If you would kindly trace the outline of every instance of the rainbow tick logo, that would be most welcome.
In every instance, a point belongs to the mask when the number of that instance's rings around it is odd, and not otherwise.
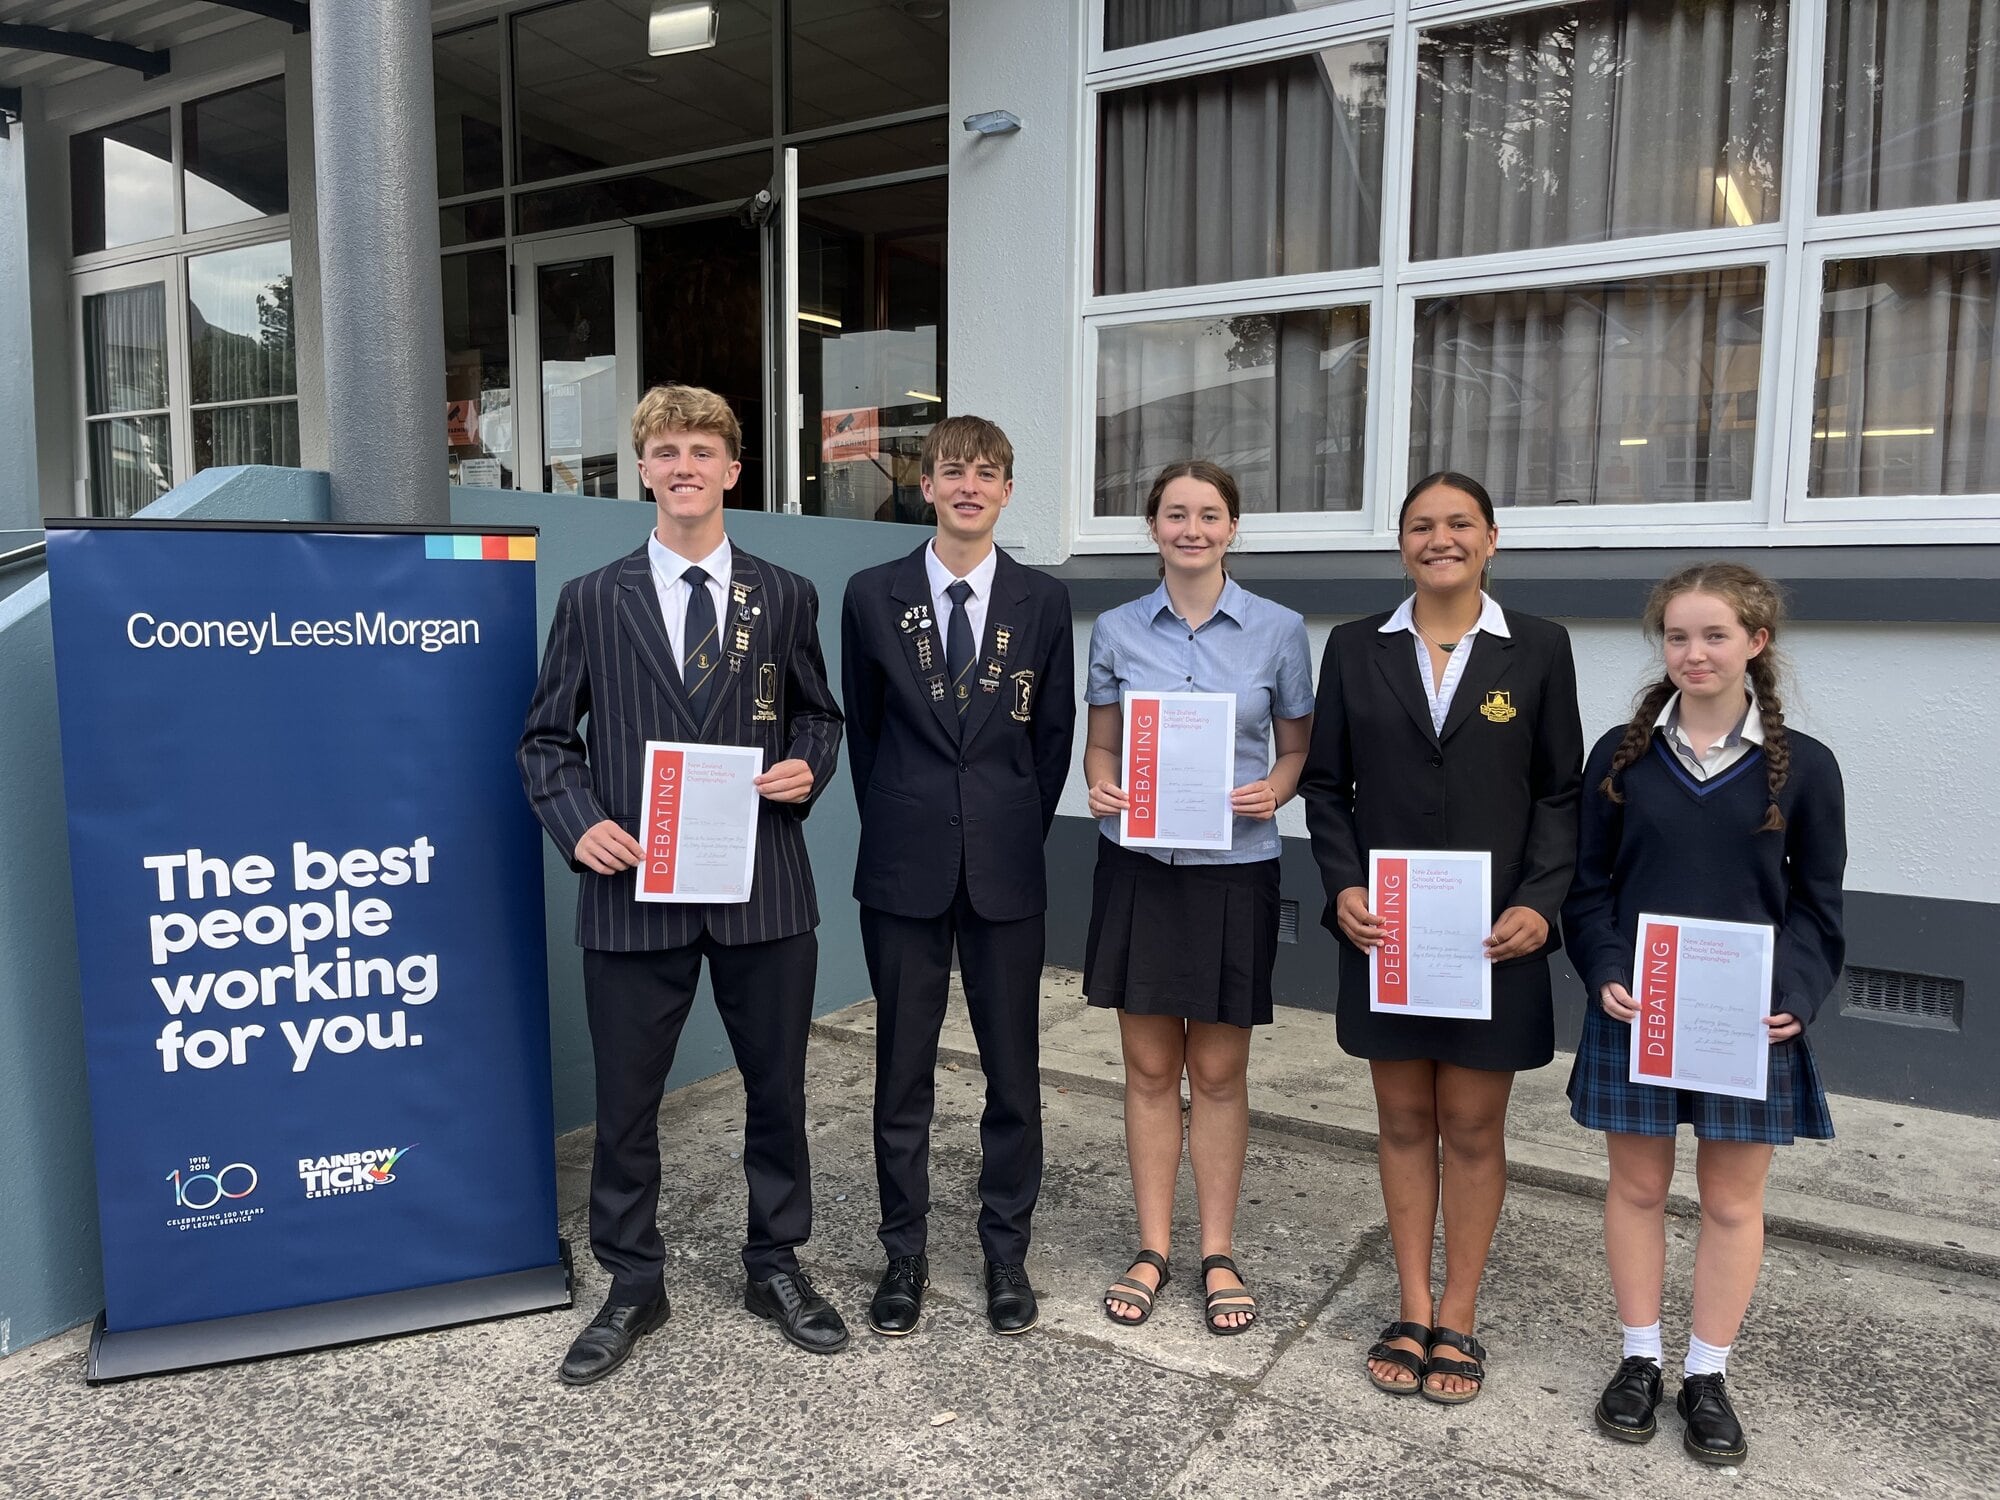
[[[393,1149],[383,1160],[367,1167],[367,1175],[375,1184],[387,1184],[396,1180],[392,1170],[396,1163],[412,1149],[416,1143],[411,1146]]]
[[[395,1167],[417,1144],[407,1146],[356,1151],[298,1159],[299,1176],[308,1199],[371,1191],[396,1181]]]

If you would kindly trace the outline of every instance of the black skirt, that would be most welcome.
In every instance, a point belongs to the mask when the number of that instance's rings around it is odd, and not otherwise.
[[[1279,859],[1240,864],[1168,864],[1100,837],[1084,969],[1084,992],[1092,1006],[1247,1027],[1272,1021],[1271,977],[1278,944]]]

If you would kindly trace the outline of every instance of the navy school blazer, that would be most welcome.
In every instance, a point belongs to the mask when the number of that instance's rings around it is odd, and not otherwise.
[[[580,876],[576,941],[587,950],[652,951],[683,946],[706,933],[720,944],[737,945],[791,936],[816,928],[819,912],[801,823],[837,769],[842,716],[828,686],[818,634],[817,592],[808,580],[734,547],[729,595],[721,625],[726,647],[747,631],[740,664],[726,666],[701,723],[690,710],[661,613],[646,546],[563,585],[516,759],[536,816]],[[760,803],[752,888],[748,903],[709,906],[645,903],[635,900],[635,871],[601,876],[576,863],[575,847],[588,828],[609,817],[637,837],[643,806],[643,748],[648,739],[761,747],[766,767],[796,757],[813,768],[812,796],[800,804]]]
[[[1062,583],[999,552],[962,736],[944,681],[944,623],[934,615],[924,554],[928,541],[905,558],[856,573],[847,586],[842,614],[842,674],[850,747],[849,764],[862,822],[853,895],[863,905],[913,919],[941,916],[955,898],[962,870],[973,910],[989,921],[1019,920],[1045,911],[1047,900],[1044,844],[1070,765],[1075,716],[1071,603]]]

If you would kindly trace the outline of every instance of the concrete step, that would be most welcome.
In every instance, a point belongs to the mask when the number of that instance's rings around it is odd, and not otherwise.
[[[2000,1122],[1837,1094],[1830,1100],[1838,1141],[1798,1143],[1775,1153],[1765,1213],[1771,1234],[2000,1278]],[[1250,1103],[1252,1128],[1373,1151],[1377,1120],[1366,1064],[1339,1049],[1331,1014],[1279,1006],[1273,1026],[1259,1029],[1250,1054]],[[1601,1198],[1607,1174],[1603,1137],[1571,1121],[1565,1093],[1572,1056],[1559,1052],[1553,1065],[1518,1077],[1508,1122],[1509,1176],[1515,1181]],[[1076,971],[1051,968],[1044,975],[1041,1024],[1042,1074],[1046,1086],[1118,1098],[1124,1077],[1114,1015],[1087,1007]],[[827,1040],[873,1053],[876,1005],[869,999],[818,1019],[813,1030]],[[940,1068],[977,1070],[979,1054],[956,980],[940,1044]],[[1694,1215],[1694,1140],[1683,1130],[1672,1212]]]

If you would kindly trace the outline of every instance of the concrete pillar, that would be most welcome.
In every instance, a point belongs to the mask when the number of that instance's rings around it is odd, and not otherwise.
[[[314,146],[328,458],[335,521],[435,524],[449,521],[440,253],[433,127],[432,53],[429,0],[315,0],[311,33]]]

